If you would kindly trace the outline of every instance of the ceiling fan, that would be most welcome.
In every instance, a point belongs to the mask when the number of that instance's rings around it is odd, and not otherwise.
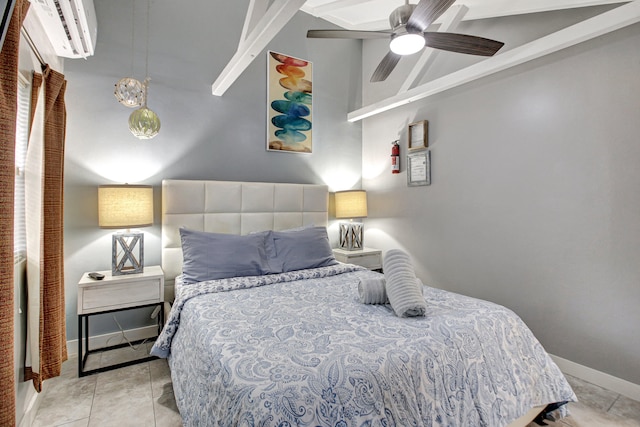
[[[416,53],[426,46],[437,49],[466,54],[485,56],[493,56],[505,43],[476,36],[454,33],[426,31],[427,27],[441,16],[456,0],[420,0],[417,5],[410,4],[405,0],[405,4],[397,8],[390,14],[389,19],[391,30],[383,31],[331,30],[308,30],[307,38],[343,38],[370,39],[390,37],[390,50],[382,60],[374,72],[370,81],[375,82],[383,81],[390,75],[402,56]]]

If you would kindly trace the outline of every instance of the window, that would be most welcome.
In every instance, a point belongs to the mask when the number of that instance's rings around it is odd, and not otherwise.
[[[25,209],[25,167],[29,133],[30,97],[31,88],[29,80],[19,73],[18,104],[16,127],[15,166],[14,219],[14,257],[16,263],[26,258],[26,232]]]

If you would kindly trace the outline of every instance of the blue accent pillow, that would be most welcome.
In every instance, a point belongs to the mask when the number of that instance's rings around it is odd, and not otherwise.
[[[270,264],[276,269],[281,267],[281,272],[286,272],[305,269],[321,267],[337,264],[333,254],[325,227],[309,227],[298,230],[276,231],[271,231],[271,242],[275,250],[276,259],[270,259]],[[269,244],[269,238],[267,238],[267,247]]]
[[[266,233],[259,233],[242,236],[236,235],[204,232],[180,228],[183,256],[183,274],[185,283],[195,283],[209,280],[245,276],[255,276],[280,272],[271,268],[266,254],[265,239],[270,235]]]
[[[282,273],[282,264],[275,261],[277,257],[273,240],[272,235],[271,237],[272,230],[265,230],[267,231],[251,232],[248,234],[265,234],[265,241],[266,253],[267,259],[271,261],[271,265],[275,267],[278,263],[277,269],[280,271],[274,271],[274,273]],[[279,230],[277,231],[283,233],[301,231],[315,226],[311,224],[288,229]]]

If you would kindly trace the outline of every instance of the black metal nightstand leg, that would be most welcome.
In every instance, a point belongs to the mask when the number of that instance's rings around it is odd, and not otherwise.
[[[78,317],[78,373],[79,377],[83,377],[83,330],[82,317],[80,314]]]
[[[89,316],[84,316],[85,334],[84,340],[85,350],[85,360],[88,355],[89,351]]]
[[[161,333],[164,326],[165,316],[164,308],[164,304],[163,302],[160,306],[160,309],[158,319],[158,336]]]

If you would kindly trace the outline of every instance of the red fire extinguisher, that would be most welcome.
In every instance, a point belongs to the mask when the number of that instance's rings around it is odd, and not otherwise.
[[[400,148],[398,142],[398,140],[396,140],[392,142],[391,162],[391,170],[392,174],[398,174],[400,171],[400,152],[399,154]]]

